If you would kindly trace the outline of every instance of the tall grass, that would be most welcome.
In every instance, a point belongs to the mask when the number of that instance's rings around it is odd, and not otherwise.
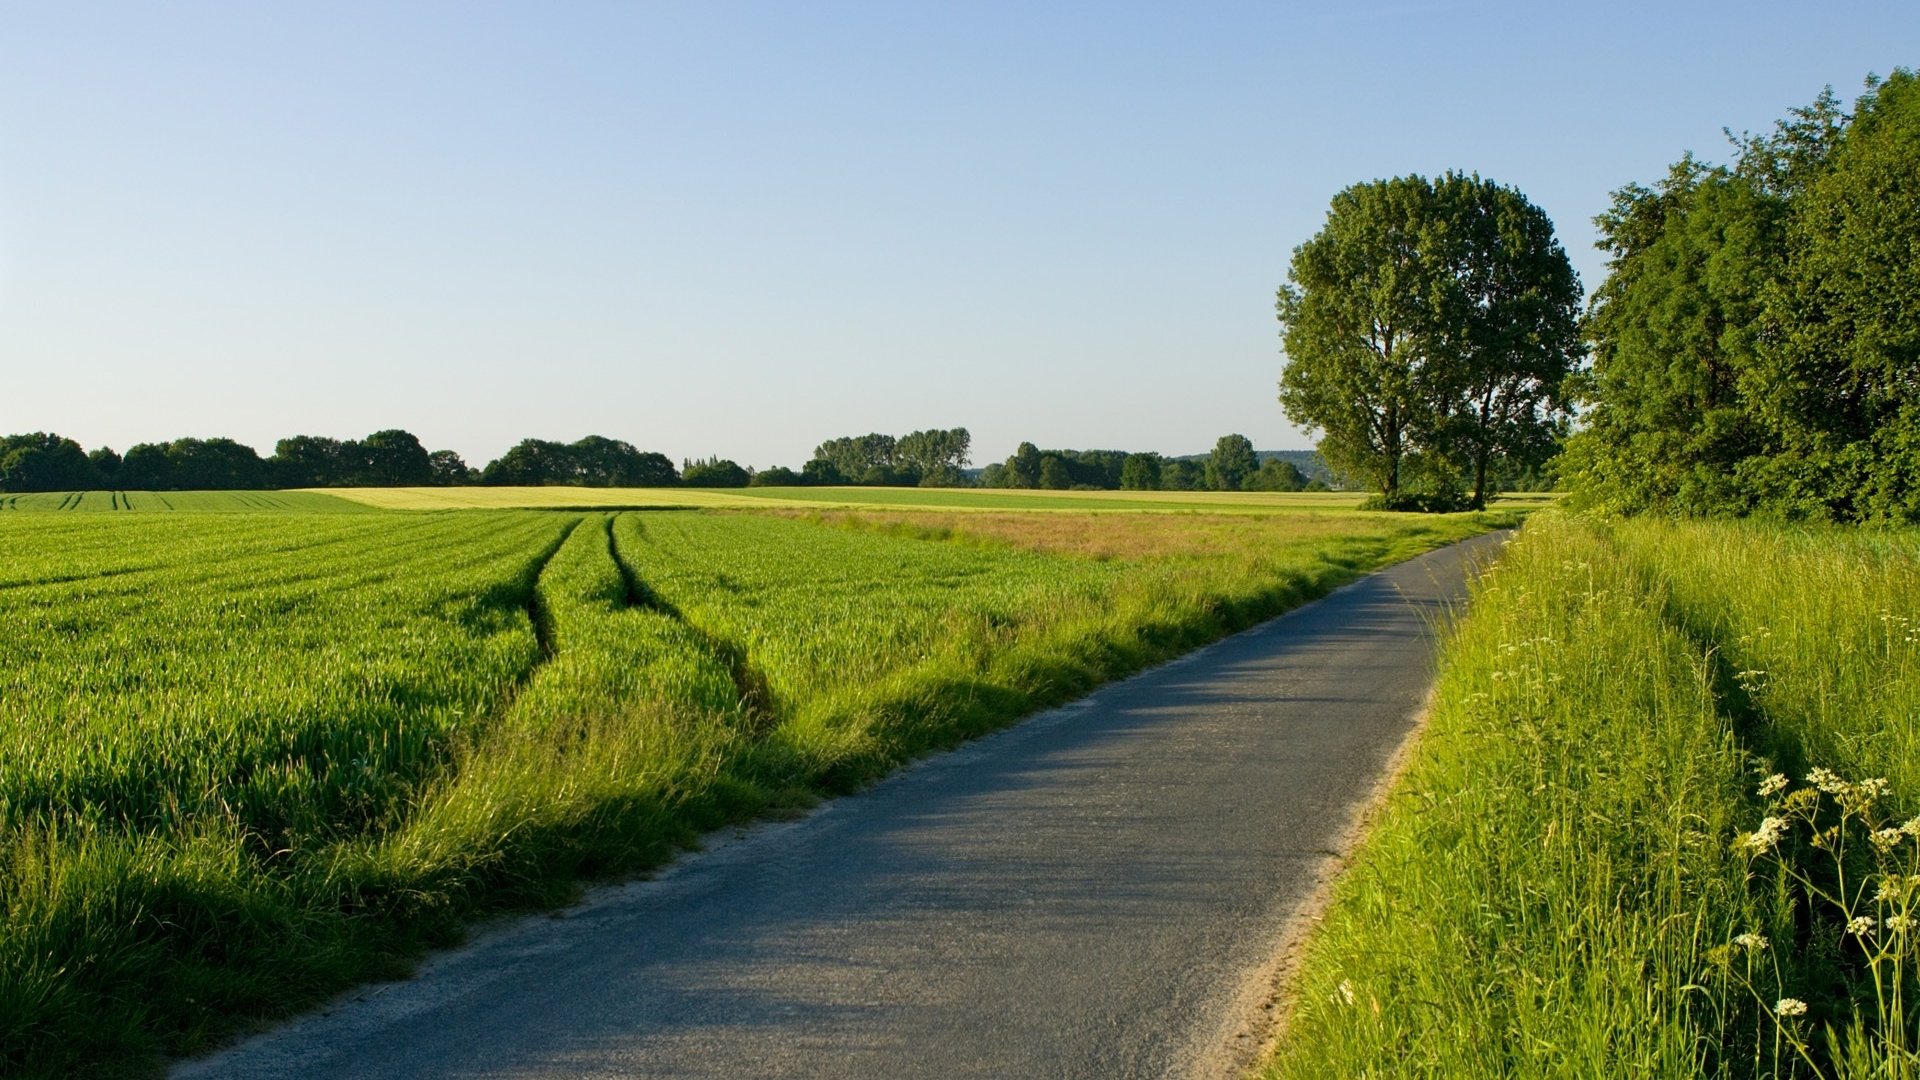
[[[1920,886],[1920,821],[1900,822],[1915,806],[1915,645],[1904,621],[1920,580],[1912,537],[1721,522],[1604,524],[1553,514],[1535,516],[1473,593],[1469,615],[1450,632],[1428,729],[1306,951],[1291,1019],[1268,1076],[1914,1076],[1914,969],[1920,950],[1910,924]]]

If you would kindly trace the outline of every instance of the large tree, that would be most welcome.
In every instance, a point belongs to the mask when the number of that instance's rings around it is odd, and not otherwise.
[[[1241,434],[1229,434],[1220,438],[1206,460],[1205,466],[1208,488],[1219,491],[1240,491],[1257,470],[1259,462],[1251,441]]]
[[[1443,343],[1439,379],[1444,384],[1442,438],[1445,452],[1463,459],[1472,476],[1472,506],[1485,506],[1493,463],[1502,459],[1517,469],[1540,466],[1556,452],[1570,408],[1563,387],[1580,362],[1582,347],[1578,327],[1581,285],[1547,215],[1516,190],[1476,176],[1448,174],[1434,184],[1435,207],[1446,223],[1450,266],[1434,286],[1445,302],[1434,311],[1440,320],[1434,331]]]
[[[1276,303],[1287,361],[1280,385],[1280,403],[1294,422],[1321,434],[1320,451],[1336,469],[1368,478],[1389,500],[1398,493],[1414,460],[1439,477],[1470,469],[1478,502],[1484,499],[1496,457],[1535,461],[1548,453],[1565,407],[1560,387],[1578,359],[1578,282],[1545,214],[1515,190],[1475,176],[1448,173],[1435,183],[1418,176],[1356,184],[1335,196],[1322,231],[1297,249]]]
[[[1322,231],[1294,250],[1287,283],[1279,289],[1276,305],[1287,361],[1280,384],[1280,402],[1289,417],[1310,432],[1320,432],[1320,451],[1336,468],[1367,477],[1389,498],[1399,491],[1406,458],[1431,442],[1439,428],[1446,387],[1432,363],[1438,348],[1434,311],[1444,303],[1445,238],[1434,208],[1434,187],[1424,178],[1413,176],[1353,185],[1335,195]]]

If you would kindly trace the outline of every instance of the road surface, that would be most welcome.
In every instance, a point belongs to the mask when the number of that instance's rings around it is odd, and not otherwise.
[[[1248,1031],[1290,921],[1328,873],[1350,823],[1414,721],[1430,680],[1431,626],[1461,593],[1468,566],[1498,550],[1496,533],[1392,567],[1278,619],[896,775],[864,793],[832,802],[799,821],[758,826],[643,881],[602,890],[571,911],[509,923],[426,963],[414,980],[363,988],[325,1010],[175,1071],[191,1078],[531,1077],[1097,1077],[1101,1079],[1229,1074],[1258,1037]]]

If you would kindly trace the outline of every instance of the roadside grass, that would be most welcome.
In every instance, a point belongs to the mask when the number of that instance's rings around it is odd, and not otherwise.
[[[1342,879],[1291,983],[1292,1008],[1265,1076],[1760,1077],[1910,1077],[1920,1071],[1916,990],[1920,820],[1900,821],[1915,810],[1916,638],[1911,609],[1920,575],[1913,535],[1716,522],[1596,522],[1553,513],[1534,516],[1472,593],[1468,614],[1449,631],[1430,718],[1405,772]]]
[[[714,828],[859,787],[896,765],[1273,615],[1378,566],[1504,522],[1499,516],[1346,517],[1347,529],[1307,516],[1154,517],[1152,526],[1082,514],[1080,533],[1141,534],[1117,549],[1072,549],[1056,515],[1032,515],[1032,538],[1015,523],[828,522],[743,513],[488,512],[399,515],[8,515],[0,519],[0,949],[0,1073],[31,1076],[136,1075],[365,979],[395,975],[424,947],[455,941],[473,916],[563,902],[582,880],[654,867]],[[1208,539],[1177,543],[1188,524]]]

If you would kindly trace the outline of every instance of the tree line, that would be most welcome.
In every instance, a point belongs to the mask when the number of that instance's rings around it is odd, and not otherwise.
[[[1920,523],[1920,79],[1910,70],[1897,70],[1883,82],[1870,77],[1849,115],[1830,89],[1762,135],[1733,136],[1732,161],[1713,165],[1686,154],[1653,185],[1627,184],[1597,221],[1611,270],[1586,313],[1593,365],[1578,383],[1583,428],[1569,440],[1561,471],[1582,502],[1615,512],[1759,515],[1791,519],[1892,523]]]
[[[137,443],[122,456],[106,446],[87,452],[74,440],[45,432],[0,437],[0,491],[23,492],[114,488],[126,490],[201,490],[323,487],[495,485],[670,486],[682,482],[679,470],[663,454],[641,451],[624,441],[592,435],[571,443],[525,439],[483,469],[472,469],[452,450],[428,451],[413,434],[392,428],[356,440],[302,435],[278,440],[273,455],[263,458],[253,448],[227,438],[183,438],[164,443]]]
[[[1200,459],[1167,457],[1157,453],[1108,450],[1042,450],[1030,442],[1024,442],[1003,462],[991,463],[983,469],[978,484],[991,488],[1062,490],[1139,490],[1296,491],[1326,486],[1309,480],[1294,464],[1274,458],[1260,460],[1248,438],[1232,433],[1218,440],[1212,452]]]

